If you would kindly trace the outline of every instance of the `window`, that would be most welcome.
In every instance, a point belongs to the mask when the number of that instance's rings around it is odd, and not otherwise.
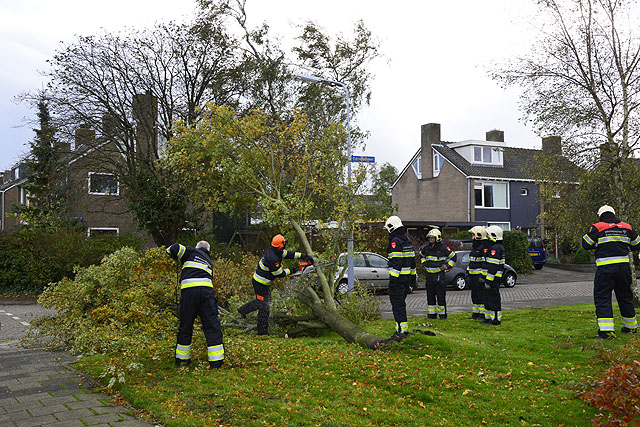
[[[474,193],[475,207],[486,208],[500,208],[504,209],[509,208],[508,197],[508,187],[507,183],[491,182],[476,182],[474,185]]]
[[[20,205],[27,206],[29,206],[29,197],[28,193],[24,188],[20,186],[19,189],[19,201]]]
[[[480,146],[474,146],[474,162],[479,163],[495,164],[497,165],[501,164],[501,154],[500,150],[492,147]]]
[[[363,253],[354,253],[353,255],[353,259],[354,267],[366,267],[366,264]],[[341,254],[339,258],[338,264],[340,267],[347,266],[347,255],[345,254]]]
[[[89,172],[89,194],[104,195],[119,195],[119,184],[115,174]]]
[[[119,235],[119,228],[115,227],[91,227],[89,228],[88,229],[88,236],[91,237],[95,236],[112,235]]]
[[[380,256],[372,254],[368,254],[367,256],[369,263],[370,267],[379,268],[388,268],[389,265],[387,260],[384,258]]]
[[[415,174],[418,179],[421,179],[421,156],[417,156],[419,157],[413,162],[412,167]]]
[[[434,151],[433,154],[433,176],[436,177],[439,175],[442,166],[444,162],[444,158],[438,153]]]
[[[520,195],[523,196],[528,196],[529,192],[529,189],[525,187],[521,187],[520,190]]]

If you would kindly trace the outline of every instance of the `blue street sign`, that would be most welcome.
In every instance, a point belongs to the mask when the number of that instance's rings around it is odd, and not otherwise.
[[[371,163],[375,163],[375,157],[371,156],[358,156],[352,155],[351,158],[351,162],[358,162]]]

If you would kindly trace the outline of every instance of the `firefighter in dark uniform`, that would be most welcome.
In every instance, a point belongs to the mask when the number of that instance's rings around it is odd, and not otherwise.
[[[481,226],[474,226],[469,231],[472,235],[472,247],[469,256],[469,263],[467,269],[469,277],[469,284],[471,289],[472,311],[471,319],[484,320],[484,285],[482,277],[483,264],[485,260],[485,254],[488,248],[488,240],[485,228]]]
[[[485,316],[484,323],[494,325],[500,325],[502,317],[500,289],[505,263],[505,250],[502,243],[503,239],[503,230],[497,226],[493,225],[486,228],[487,237],[490,241],[490,245],[485,254],[485,260],[483,266],[483,271],[485,291],[484,296]]]
[[[584,249],[595,249],[596,269],[594,284],[594,300],[598,325],[598,334],[595,338],[604,338],[615,337],[615,332],[611,296],[611,291],[615,292],[622,318],[623,326],[620,332],[627,333],[635,333],[637,329],[637,322],[633,305],[631,288],[632,278],[629,262],[629,249],[636,250],[640,249],[640,238],[630,225],[617,219],[614,210],[611,206],[605,205],[598,210],[599,222],[592,225],[589,232],[583,236],[582,245]]]
[[[456,253],[442,242],[441,232],[435,228],[428,232],[426,237],[428,241],[421,249],[421,262],[426,271],[427,311],[427,317],[434,319],[438,317],[441,319],[447,319],[446,302],[446,294],[445,271],[454,267],[456,260]]]
[[[241,306],[238,311],[243,318],[253,311],[258,311],[257,320],[257,331],[258,335],[267,335],[270,309],[271,295],[271,286],[275,278],[288,276],[298,271],[298,267],[288,268],[283,268],[282,263],[282,259],[298,259],[309,262],[313,265],[313,258],[309,255],[298,252],[288,251],[285,248],[287,243],[284,237],[280,234],[273,237],[271,244],[260,261],[252,279],[252,283],[256,298]]]
[[[388,292],[396,325],[396,331],[392,337],[408,333],[408,324],[406,310],[406,297],[408,293],[409,286],[416,283],[416,255],[412,243],[406,234],[406,230],[398,216],[391,216],[386,221],[384,227],[389,233],[389,244],[387,249],[389,261],[389,288]]]
[[[179,311],[179,328],[175,356],[175,362],[177,366],[190,364],[191,354],[193,325],[196,315],[200,317],[203,331],[207,344],[208,360],[211,368],[221,368],[224,357],[223,337],[218,316],[218,306],[212,284],[212,265],[210,255],[210,244],[205,241],[199,241],[195,248],[186,246],[176,243],[167,248],[167,253],[182,264],[180,279],[181,287]]]

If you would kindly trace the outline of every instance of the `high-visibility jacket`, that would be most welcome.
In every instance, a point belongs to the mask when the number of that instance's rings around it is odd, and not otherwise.
[[[269,247],[260,261],[252,278],[263,285],[270,285],[275,278],[287,276],[296,272],[298,268],[282,268],[282,259],[300,259],[303,253],[284,250],[281,251],[273,246]]]
[[[406,278],[413,280],[416,278],[416,255],[411,242],[409,238],[403,232],[397,234],[391,233],[389,243],[387,250],[388,254],[389,272],[390,280],[395,281]]]
[[[588,249],[595,249],[596,266],[601,266],[619,263],[629,263],[628,253],[630,249],[635,250],[640,249],[640,238],[634,229],[630,225],[611,216],[609,222],[599,222],[592,225],[589,232],[583,236],[582,243],[583,248]]]
[[[483,276],[486,270],[485,280],[490,283],[501,279],[503,275],[505,263],[505,250],[501,241],[493,242],[491,246],[487,250],[485,254],[485,260],[483,264]]]
[[[199,286],[213,287],[212,282],[212,262],[208,251],[203,248],[195,248],[175,243],[166,249],[167,253],[173,258],[178,260],[182,263],[182,268],[180,277],[181,289]]]
[[[432,246],[429,242],[423,246],[421,250],[421,255],[422,257],[421,262],[427,273],[433,274],[442,272],[441,266],[444,264],[450,268],[455,267],[456,257],[456,253],[443,243],[441,242],[435,242]]]
[[[472,244],[472,248],[469,254],[469,262],[467,270],[470,275],[481,275],[483,268],[483,264],[485,260],[485,255],[488,248],[487,242],[490,242],[487,240],[473,240]]]

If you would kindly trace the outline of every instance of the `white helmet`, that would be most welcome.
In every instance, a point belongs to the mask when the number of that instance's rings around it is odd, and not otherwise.
[[[393,216],[389,217],[385,223],[384,228],[390,233],[391,233],[399,228],[404,226],[403,225],[401,219],[397,216]]]
[[[474,240],[486,240],[487,238],[487,233],[484,227],[480,226],[475,226],[468,230],[472,235]]]
[[[427,240],[430,237],[434,237],[438,243],[439,242],[442,240],[442,239],[440,230],[433,228],[435,229],[430,230],[426,237],[427,237]]]
[[[615,211],[611,206],[607,205],[604,205],[600,207],[597,213],[598,217],[600,217],[603,213],[608,212],[610,212],[615,215]]]
[[[493,225],[486,228],[486,232],[488,236],[489,239],[495,242],[495,241],[499,240],[503,240],[503,231],[499,226]]]

